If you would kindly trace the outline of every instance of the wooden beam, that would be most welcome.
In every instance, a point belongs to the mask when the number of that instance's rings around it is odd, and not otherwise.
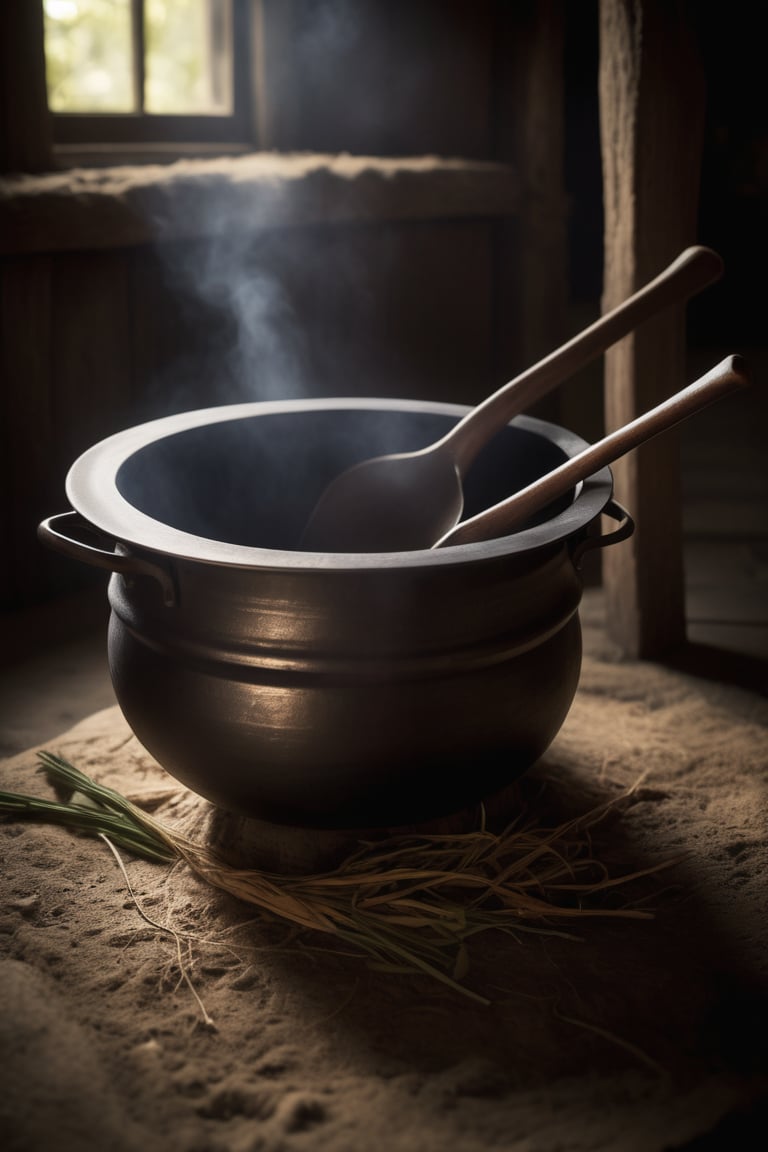
[[[180,161],[176,164],[78,170],[0,180],[0,254],[130,247],[151,243],[218,237],[228,234],[253,234],[276,228],[345,223],[377,223],[394,220],[442,220],[509,216],[518,206],[518,175],[511,165],[479,161],[443,159],[433,156],[389,158],[344,155],[256,153],[249,156]]]
[[[43,28],[43,0],[6,0],[0,6],[0,172],[36,173],[52,169],[52,135],[47,100]]]
[[[599,90],[605,224],[603,311],[609,310],[651,278],[696,238],[704,115],[704,78],[688,7],[682,0],[600,0],[600,49]],[[616,495],[636,519],[635,536],[620,547],[605,550],[603,571],[609,631],[627,655],[644,658],[659,657],[685,641],[685,618],[679,441],[675,432],[668,432],[614,465]],[[685,385],[686,353],[685,311],[682,306],[649,321],[607,353],[605,360],[605,419],[610,431]]]
[[[565,103],[564,80],[565,11],[563,0],[521,0],[514,4],[496,5],[494,35],[496,55],[494,146],[497,158],[514,165],[519,174],[520,193],[510,205],[510,219],[499,221],[494,248],[496,265],[496,353],[499,380],[508,379],[540,359],[567,338],[568,300],[568,212],[564,174]],[[533,406],[534,415],[557,420],[560,399],[554,394]]]
[[[520,152],[518,158],[521,181],[521,207],[519,215],[521,240],[521,261],[518,273],[521,281],[521,318],[525,363],[532,364],[552,350],[566,329],[568,285],[567,207],[564,172],[564,50],[565,16],[563,0],[540,0],[532,7],[530,23],[522,40],[522,122],[519,129]]]

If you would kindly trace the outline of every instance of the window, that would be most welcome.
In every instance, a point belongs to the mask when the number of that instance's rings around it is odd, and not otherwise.
[[[63,145],[173,143],[230,144],[253,145],[253,123],[250,66],[252,24],[249,0],[44,0],[44,27],[47,91],[55,142]]]

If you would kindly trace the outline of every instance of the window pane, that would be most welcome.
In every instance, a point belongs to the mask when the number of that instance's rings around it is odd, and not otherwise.
[[[145,0],[145,110],[149,113],[230,115],[232,111],[231,44],[231,0]]]
[[[46,70],[49,106],[53,112],[78,113],[107,113],[136,111],[132,59],[131,0],[44,0]]]

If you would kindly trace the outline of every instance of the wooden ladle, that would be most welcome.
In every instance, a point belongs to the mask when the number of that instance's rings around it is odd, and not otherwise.
[[[635,448],[729,393],[750,383],[748,368],[742,356],[730,355],[693,383],[644,414],[603,438],[566,462],[498,504],[457,525],[436,542],[434,548],[470,543],[507,535],[518,530],[535,514],[579,483]]]
[[[716,252],[700,245],[686,248],[663,272],[632,296],[484,400],[452,428],[442,439],[419,451],[382,456],[363,461],[344,471],[328,485],[315,507],[304,530],[299,547],[306,550],[329,552],[384,552],[430,548],[457,524],[463,511],[463,477],[482,448],[509,421],[654,314],[671,305],[682,302],[722,276],[723,262]]]

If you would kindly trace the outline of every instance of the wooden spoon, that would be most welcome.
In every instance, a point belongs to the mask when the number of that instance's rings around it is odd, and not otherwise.
[[[660,404],[586,449],[565,463],[498,504],[459,524],[437,541],[434,547],[443,547],[491,539],[514,532],[549,503],[621,456],[727,394],[750,383],[747,365],[741,356],[733,355],[726,358],[702,377]]]
[[[310,551],[379,552],[430,548],[457,524],[463,509],[463,477],[482,448],[508,422],[641,323],[668,306],[681,303],[720,277],[724,264],[716,252],[700,245],[686,248],[662,273],[610,312],[491,395],[469,413],[442,439],[419,451],[382,456],[363,461],[344,471],[323,492],[304,530],[300,547]]]

